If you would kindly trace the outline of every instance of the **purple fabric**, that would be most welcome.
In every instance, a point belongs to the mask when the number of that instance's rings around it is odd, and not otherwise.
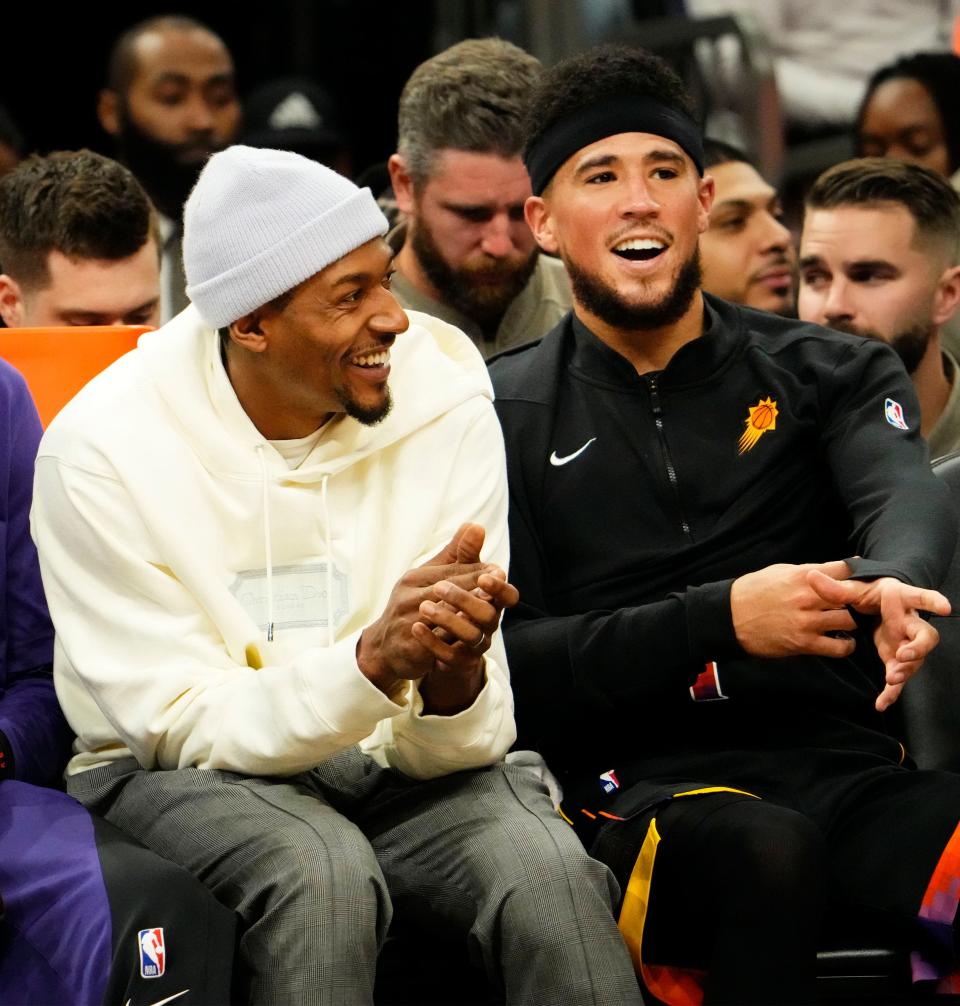
[[[15,778],[41,784],[58,782],[68,754],[71,737],[55,695],[49,668],[52,661],[53,632],[41,584],[36,551],[29,533],[29,512],[31,504],[35,458],[42,429],[37,412],[22,376],[0,359],[0,532],[3,541],[0,550],[0,728],[13,749]]]
[[[6,780],[0,782],[0,883],[6,913],[0,928],[0,1003],[69,1003],[78,1006],[97,1006],[101,1003],[111,960],[111,917],[90,816],[74,799],[61,792]]]

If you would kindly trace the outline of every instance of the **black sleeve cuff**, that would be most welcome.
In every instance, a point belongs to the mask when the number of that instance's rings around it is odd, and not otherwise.
[[[710,661],[725,657],[742,655],[743,651],[736,637],[733,624],[730,603],[731,579],[724,580],[686,588],[686,609],[690,655],[696,661]]]
[[[904,583],[911,585],[916,585],[915,578],[903,568],[899,568],[888,562],[877,561],[856,557],[851,557],[844,560],[850,567],[852,572],[851,578],[866,581],[878,579],[884,577],[892,577]]]

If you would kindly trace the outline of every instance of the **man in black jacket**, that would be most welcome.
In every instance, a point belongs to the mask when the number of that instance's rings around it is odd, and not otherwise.
[[[934,590],[952,555],[956,529],[949,497],[929,471],[915,395],[898,359],[885,345],[731,305],[701,292],[697,239],[707,225],[714,183],[702,172],[701,138],[682,84],[661,61],[641,51],[605,48],[575,57],[548,71],[534,98],[525,160],[534,186],[526,217],[543,250],[559,254],[572,277],[575,310],[537,345],[509,352],[492,366],[511,483],[511,574],[522,600],[504,624],[522,738],[541,750],[565,787],[562,810],[594,853],[612,865],[626,891],[619,923],[648,989],[668,1003],[716,1002],[810,1002],[819,921],[826,905],[876,909],[917,932],[916,978],[950,981],[954,914],[960,849],[960,776],[909,770],[909,759],[884,726],[884,714],[939,638],[922,613],[949,614],[948,601]]]

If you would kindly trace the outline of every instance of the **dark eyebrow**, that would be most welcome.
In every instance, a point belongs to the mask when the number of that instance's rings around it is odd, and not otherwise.
[[[739,199],[730,199],[726,200],[721,200],[716,202],[713,207],[714,211],[727,208],[745,210],[751,210],[755,209],[755,204],[749,200]]]
[[[798,262],[798,267],[802,269],[811,266],[816,265],[822,262],[822,258],[817,255],[807,255],[800,258]]]
[[[113,312],[94,310],[90,310],[79,308],[65,308],[60,313],[65,316],[87,319],[97,319],[103,317]],[[128,309],[123,312],[124,316],[137,313],[151,309],[158,303],[160,297],[154,297],[139,305]]]
[[[136,307],[124,312],[124,314],[138,314],[142,311],[149,311],[156,307],[160,302],[160,297],[151,297],[149,301],[144,301],[143,304],[138,304]]]
[[[489,212],[496,212],[497,204],[493,203],[461,203],[453,201],[439,200],[441,208],[455,212],[465,212],[467,213],[480,211]],[[507,210],[518,209],[523,209],[526,200],[521,201],[507,205]]]
[[[644,156],[644,161],[666,161],[677,164],[684,165],[687,164],[684,156],[676,152],[668,150],[655,150]]]
[[[621,159],[615,154],[597,154],[596,156],[590,157],[577,166],[574,173],[575,178],[587,171],[600,167],[606,167],[616,163]],[[654,149],[643,156],[644,163],[665,161],[679,165],[685,165],[685,158],[680,154],[671,150],[661,149]]]
[[[357,284],[361,285],[369,282],[376,277],[377,283],[381,281],[383,277],[395,270],[395,262],[396,258],[395,254],[391,254],[385,265],[382,274],[377,274],[372,271],[366,272],[360,271],[353,273],[347,274],[335,280],[331,285],[334,288],[345,285],[350,285]]]
[[[611,154],[598,154],[587,159],[577,166],[574,173],[576,177],[587,171],[600,167],[608,166],[616,162],[617,158]]]
[[[125,312],[125,314],[132,314],[151,309],[156,306],[159,301],[160,297],[155,297]]]
[[[332,286],[336,287],[344,285],[361,284],[368,282],[372,274],[368,272],[358,272],[345,275],[339,278],[333,282]]]
[[[194,79],[189,75],[172,71],[164,71],[154,77],[152,83],[156,85],[171,83],[179,85],[189,85]],[[231,71],[223,71],[202,79],[200,83],[204,86],[209,86],[210,84],[233,83],[236,75]]]
[[[887,260],[875,259],[858,259],[853,261],[844,263],[844,269],[849,270],[853,268],[862,269],[886,269],[899,272],[899,268]]]
[[[188,84],[191,80],[186,74],[178,73],[171,71],[164,71],[156,76],[153,80],[153,84],[162,84],[166,83],[181,84]]]
[[[462,203],[453,201],[439,200],[441,207],[447,210],[458,212],[495,211],[495,206],[491,203]]]

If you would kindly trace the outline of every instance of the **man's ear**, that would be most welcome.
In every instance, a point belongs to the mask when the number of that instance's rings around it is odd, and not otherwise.
[[[932,312],[932,322],[939,327],[945,325],[954,315],[960,305],[960,266],[954,266],[945,270],[938,281]]]
[[[715,182],[713,176],[706,174],[698,181],[698,200],[699,204],[698,215],[698,227],[701,234],[709,229],[710,212],[715,198]]]
[[[267,348],[268,342],[263,330],[263,309],[259,308],[243,316],[228,327],[231,340],[243,348],[255,353],[261,353]]]
[[[24,308],[22,294],[19,284],[9,275],[0,273],[0,316],[7,327],[19,327],[23,324]]]
[[[398,208],[403,214],[410,215],[414,213],[415,204],[414,183],[403,158],[399,153],[395,153],[388,159],[388,168],[394,193]]]
[[[550,254],[558,254],[559,246],[553,227],[553,222],[548,205],[542,197],[536,196],[529,196],[524,205],[524,213],[526,221],[537,242],[541,249]]]
[[[98,93],[97,106],[97,116],[102,128],[111,136],[116,136],[120,133],[119,98],[117,92],[111,89],[103,89]]]

